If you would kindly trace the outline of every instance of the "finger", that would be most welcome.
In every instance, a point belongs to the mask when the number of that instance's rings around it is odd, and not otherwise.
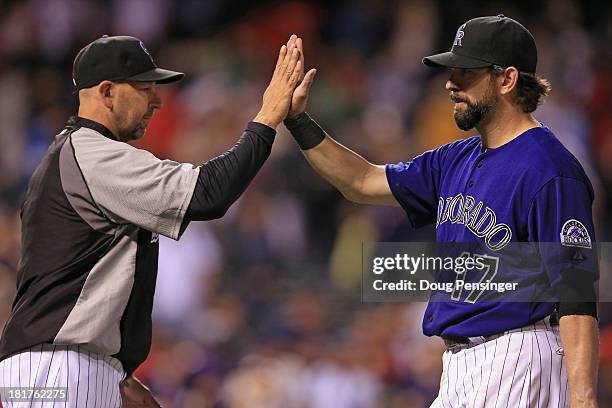
[[[286,67],[286,71],[285,71],[288,77],[292,76],[294,72],[296,69],[297,64],[299,60],[299,53],[298,49],[294,47]]]
[[[287,49],[286,45],[282,45],[280,49],[279,54],[275,68],[273,75],[273,76],[277,74],[279,70],[279,67],[281,67],[287,53]]]
[[[293,70],[294,64],[291,63],[295,57],[295,53],[297,52],[297,48],[295,46],[291,46],[291,49],[287,48],[282,62],[279,67],[278,75],[282,78],[289,76]]]
[[[316,69],[312,69],[308,71],[308,72],[304,77],[302,81],[295,90],[301,95],[308,95],[310,91],[310,89],[314,81],[314,78],[316,74],[317,70]]]
[[[307,87],[308,90],[312,85],[314,81],[314,78],[317,72],[317,70],[313,68],[314,69],[309,70],[307,74],[305,76],[303,82]]]
[[[289,39],[287,43],[287,47],[289,48],[293,43],[294,45],[297,38],[297,35],[293,34],[292,34]]]
[[[302,68],[302,71],[301,71],[299,80],[302,81],[304,78],[304,72],[305,64],[303,48],[303,42],[302,40],[299,36],[296,40],[296,46],[300,53],[300,60]]]
[[[301,61],[298,60],[296,64],[295,68],[292,73],[289,80],[290,84],[294,85],[295,83],[296,85],[299,80],[300,74],[302,70],[301,67]]]
[[[294,33],[288,41],[286,47],[286,52],[284,60],[285,64],[285,68],[286,68],[290,61],[293,55],[293,50],[296,49],[296,41],[297,37]]]
[[[287,44],[287,48],[288,56],[290,57],[292,50],[296,47],[295,40],[295,35],[292,35],[288,41]]]

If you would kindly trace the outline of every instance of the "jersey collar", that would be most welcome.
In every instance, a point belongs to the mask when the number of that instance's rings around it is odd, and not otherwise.
[[[511,148],[511,147],[520,143],[529,137],[528,135],[536,134],[542,131],[551,131],[544,125],[540,123],[540,126],[536,126],[528,129],[514,138],[507,142],[502,145],[495,148],[488,148],[483,146],[481,138],[479,144],[480,148],[479,150],[480,154],[485,155],[483,154],[490,155]]]
[[[79,128],[83,127],[92,129],[106,137],[113,140],[119,140],[108,128],[101,124],[92,120],[84,118],[77,116],[71,116],[68,120],[66,124],[66,128]]]

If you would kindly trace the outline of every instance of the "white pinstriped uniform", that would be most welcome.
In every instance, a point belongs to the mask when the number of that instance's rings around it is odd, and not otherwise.
[[[31,347],[0,362],[0,387],[68,387],[68,401],[26,402],[5,402],[6,395],[2,402],[4,408],[75,408],[79,407],[96,408],[119,408],[121,404],[119,385],[126,375],[118,359],[89,351],[77,345],[68,346],[44,344]]]
[[[439,393],[431,408],[560,408],[569,407],[568,384],[560,335],[559,326],[551,326],[545,319],[529,326],[509,331],[485,340],[476,338],[469,345],[454,347],[443,354],[443,371]]]

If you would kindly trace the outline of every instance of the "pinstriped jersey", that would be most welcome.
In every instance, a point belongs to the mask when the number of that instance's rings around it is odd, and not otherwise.
[[[0,359],[37,344],[46,343],[59,345],[78,344],[92,351],[116,357],[120,361],[129,374],[148,356],[151,340],[151,313],[157,272],[158,233],[177,240],[180,236],[183,217],[191,199],[199,173],[199,167],[158,159],[148,152],[116,140],[110,131],[96,122],[78,118],[57,136],[31,178],[21,210],[22,226],[22,253],[17,278],[17,292],[10,315],[0,339]]]
[[[482,249],[483,254],[495,256],[512,243],[535,243],[543,253],[550,250],[545,245],[549,243],[562,250],[563,258],[576,248],[585,256],[576,262],[583,273],[581,277],[589,282],[598,279],[596,253],[592,249],[595,240],[591,206],[594,198],[592,186],[579,162],[559,141],[546,126],[530,129],[504,145],[494,149],[484,149],[479,136],[454,142],[424,153],[409,162],[386,165],[386,172],[389,185],[394,196],[404,209],[413,228],[435,223],[438,243],[464,243]],[[451,293],[439,291],[433,293],[424,316],[423,329],[426,335],[455,336],[486,336],[532,324],[551,314],[556,306],[553,298],[551,302],[487,302],[471,303],[463,299],[451,298]],[[563,268],[573,266],[574,259],[562,264],[538,263],[528,267],[521,265],[508,265],[495,272],[500,281],[515,282],[526,291],[545,293],[560,282]]]

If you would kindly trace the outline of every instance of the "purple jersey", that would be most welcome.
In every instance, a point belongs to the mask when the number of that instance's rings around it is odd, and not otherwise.
[[[530,129],[499,148],[484,151],[479,136],[454,142],[424,153],[409,162],[386,165],[386,172],[389,185],[394,196],[404,209],[414,229],[435,222],[438,243],[474,243],[491,252],[499,251],[512,242],[555,243],[576,247],[589,248],[594,244],[594,231],[592,217],[593,190],[590,182],[579,162],[560,142],[546,126]],[[484,302],[472,303],[460,300],[451,300],[450,293],[435,291],[424,315],[423,330],[426,335],[455,336],[485,336],[524,326],[535,322],[551,314],[557,304],[550,302]],[[544,292],[560,281],[560,271],[540,264],[536,273],[546,274],[542,278],[528,283],[533,290]],[[519,267],[506,267],[498,272],[498,277],[513,281],[527,280],[535,272],[523,270]],[[593,280],[597,278],[596,268],[591,268]],[[595,257],[595,251],[590,251],[589,256]]]

